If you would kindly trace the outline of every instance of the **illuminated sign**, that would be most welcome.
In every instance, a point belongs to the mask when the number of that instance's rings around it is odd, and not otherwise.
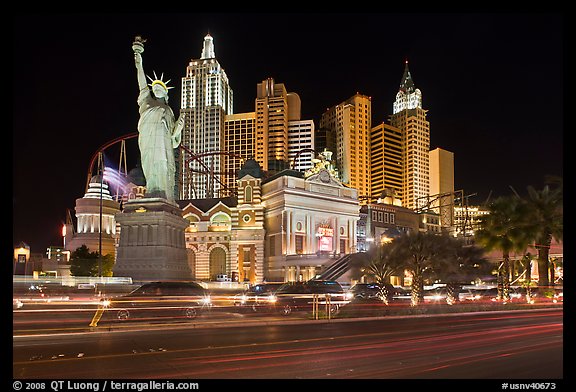
[[[331,227],[322,225],[318,227],[316,235],[319,241],[318,246],[319,251],[332,252],[333,249],[332,244],[333,234],[333,230]]]
[[[321,237],[320,236],[319,241],[318,249],[321,251],[331,252],[332,250],[332,238],[330,237]]]
[[[323,237],[333,237],[333,229],[329,227],[327,227],[319,226],[317,232],[318,236]]]

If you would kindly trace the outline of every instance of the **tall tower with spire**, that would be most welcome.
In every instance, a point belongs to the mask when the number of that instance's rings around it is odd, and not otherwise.
[[[403,151],[402,158],[403,175],[402,188],[402,206],[412,209],[417,209],[425,203],[425,197],[429,195],[430,188],[429,179],[430,125],[426,118],[427,110],[422,109],[422,95],[420,90],[416,88],[408,67],[408,61],[406,60],[404,72],[393,108],[393,113],[390,117],[391,125],[401,130]]]
[[[182,147],[179,151],[177,173],[178,199],[189,199],[218,197],[222,181],[217,173],[224,173],[222,155],[208,153],[223,150],[224,115],[233,114],[233,92],[229,84],[228,78],[224,70],[216,59],[213,37],[208,33],[204,38],[200,59],[192,59],[186,69],[186,76],[182,78],[181,111],[185,117],[185,124],[182,134]]]

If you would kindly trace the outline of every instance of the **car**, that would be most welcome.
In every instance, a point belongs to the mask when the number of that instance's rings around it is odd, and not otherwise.
[[[14,296],[21,302],[26,303],[45,303],[63,301],[69,301],[69,295],[63,295],[61,286],[49,285],[36,283],[26,287],[27,288],[20,288],[14,292]]]
[[[267,283],[261,283],[253,286],[234,297],[234,306],[240,310],[244,310],[248,309],[255,312],[258,311],[267,311],[274,307],[276,300],[275,292],[284,282],[269,282]]]
[[[20,299],[16,298],[13,298],[13,310],[22,308],[23,307],[23,303]]]
[[[412,297],[411,287],[395,287],[395,291],[393,296],[393,300],[398,301],[411,301]]]
[[[386,295],[388,301],[392,301],[396,295],[401,293],[401,289],[398,288],[389,283],[380,284],[376,283],[357,283],[347,291],[347,295],[348,299],[364,299],[369,300],[373,299],[384,300],[384,296]]]
[[[203,312],[211,308],[211,300],[209,291],[196,282],[159,281],[144,284],[128,294],[108,299],[103,299],[103,307],[118,321],[136,320],[183,319],[193,319]]]
[[[373,283],[357,283],[351,287],[349,291],[347,292],[350,299],[356,298],[357,299],[379,299],[381,296],[381,288],[379,284]]]
[[[474,289],[464,288],[460,291],[459,296],[459,300],[462,302],[478,301],[482,299],[482,294],[478,289]]]
[[[313,310],[314,306],[318,304],[318,311],[328,309],[330,314],[336,314],[339,310],[341,306],[349,302],[343,288],[337,281],[327,280],[311,280],[304,282],[288,282],[279,287],[275,294],[276,299],[274,307],[283,315],[287,316],[296,311],[308,311]]]
[[[446,300],[447,292],[446,287],[440,286],[442,287],[437,287],[430,289],[424,290],[424,301],[426,302],[437,303],[446,302]]]
[[[498,287],[489,287],[491,288],[470,289],[469,293],[467,300],[472,300],[484,302],[498,302]],[[524,288],[518,287],[512,287],[512,285],[509,289],[509,302],[526,302],[526,292]],[[532,297],[535,297],[537,294],[535,290],[532,290]]]
[[[556,289],[553,295],[553,300],[551,300],[555,303],[559,302],[563,302],[563,289]]]

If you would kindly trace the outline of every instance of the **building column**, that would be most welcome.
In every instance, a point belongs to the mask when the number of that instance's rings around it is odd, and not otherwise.
[[[296,254],[295,237],[295,231],[294,212],[290,210],[290,244],[291,254]]]
[[[308,212],[305,216],[305,221],[304,230],[306,234],[305,237],[304,253],[307,254],[313,253],[311,252],[310,231],[310,218]]]
[[[255,246],[256,245],[252,244],[249,249],[250,249],[250,263],[249,276],[249,280],[252,285],[256,283],[257,278],[256,261],[256,251]]]
[[[237,257],[238,263],[238,280],[241,284],[244,280],[244,252],[243,245],[238,245],[238,252]]]
[[[352,220],[352,232],[353,248],[356,253],[357,251],[357,222],[356,220]]]
[[[262,239],[264,235],[263,233],[259,235],[255,246],[256,280],[256,283],[261,283],[264,278],[264,243]]]
[[[312,244],[311,249],[311,253],[316,253],[318,250],[318,246],[316,234],[315,229],[316,223],[315,216],[311,214],[310,225],[310,230],[309,234],[311,243]]]
[[[285,214],[286,218],[286,255],[292,254],[290,252],[291,245],[290,242],[290,234],[291,229],[290,228],[290,211],[286,210]]]
[[[340,248],[340,237],[339,222],[338,218],[334,218],[334,227],[333,232],[334,230],[334,235],[333,240],[334,238],[335,244],[334,249],[336,250],[336,254],[340,254],[342,250]]]

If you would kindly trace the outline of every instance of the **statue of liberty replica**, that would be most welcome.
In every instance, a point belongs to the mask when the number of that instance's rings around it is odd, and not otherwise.
[[[113,270],[115,276],[132,277],[133,281],[142,282],[153,280],[191,279],[191,270],[188,262],[184,232],[189,223],[182,216],[182,212],[175,200],[175,162],[174,149],[179,146],[184,122],[183,115],[176,120],[173,112],[168,103],[168,81],[163,82],[163,75],[158,79],[154,71],[154,79],[149,78],[151,84],[147,83],[142,63],[142,56],[145,40],[138,35],[132,44],[137,74],[139,93],[137,100],[140,117],[138,123],[140,157],[146,184],[146,191],[144,198],[125,201],[123,212],[116,215],[116,220],[120,225],[120,238],[117,249],[117,259]]]
[[[156,197],[163,197],[169,200],[174,201],[175,169],[174,149],[180,145],[181,139],[181,134],[184,124],[184,118],[182,114],[176,122],[174,114],[168,103],[168,91],[173,87],[168,87],[169,80],[164,83],[162,74],[159,80],[154,72],[155,79],[149,78],[152,84],[147,84],[142,62],[142,56],[145,40],[137,36],[132,46],[134,54],[139,91],[138,102],[140,118],[138,124],[139,137],[138,141],[141,157],[142,167],[146,181],[147,196]]]

